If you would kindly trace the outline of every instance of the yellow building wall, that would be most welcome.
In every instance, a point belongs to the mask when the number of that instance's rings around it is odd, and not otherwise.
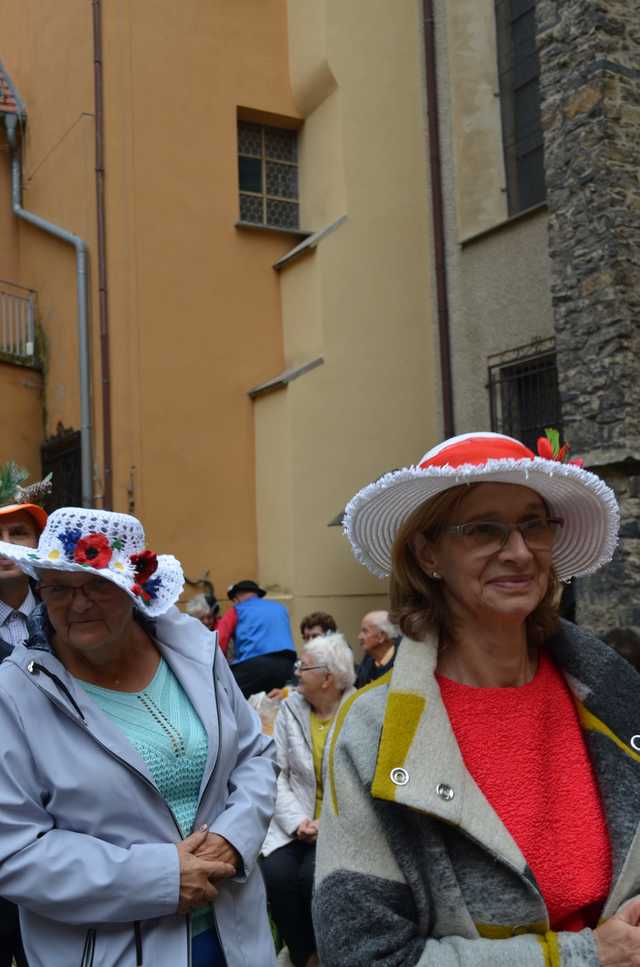
[[[434,347],[422,44],[420,5],[416,0],[399,0],[392,5],[383,0],[289,0],[289,46],[295,103],[306,114],[301,140],[301,202],[305,226],[317,231],[344,214],[348,219],[310,254],[290,263],[281,273],[285,365],[290,368],[322,355],[324,363],[278,391],[288,412],[287,422],[270,419],[274,395],[255,400],[255,419],[259,450],[277,449],[285,463],[281,472],[291,482],[279,487],[272,474],[258,472],[259,533],[271,544],[275,539],[259,519],[282,499],[290,500],[290,525],[278,539],[282,556],[281,579],[272,564],[263,574],[283,586],[291,573],[291,611],[296,621],[307,611],[319,609],[334,613],[353,645],[362,613],[387,604],[386,584],[372,577],[353,557],[340,528],[327,526],[357,489],[387,470],[412,463],[439,437],[438,388]],[[260,561],[275,561],[273,547],[260,548]],[[289,435],[288,445],[277,440],[283,432]]]
[[[279,287],[271,265],[296,239],[282,234],[237,229],[238,207],[236,125],[239,106],[290,118],[296,115],[288,78],[285,4],[280,0],[234,4],[191,1],[178,5],[167,0],[153,5],[117,5],[105,12],[108,206],[112,358],[118,361],[113,398],[115,495],[117,506],[127,505],[129,481],[133,478],[135,510],[145,522],[151,543],[176,553],[191,578],[209,570],[219,594],[234,579],[257,576],[254,428],[247,390],[283,366]]]
[[[42,375],[36,370],[6,362],[0,361],[0,466],[11,459],[30,473],[29,483],[40,479],[40,446],[42,435]]]
[[[114,508],[133,511],[144,522],[150,546],[177,555],[191,578],[208,570],[219,594],[234,579],[257,576],[255,445],[252,406],[246,391],[284,366],[279,281],[271,265],[297,241],[294,235],[238,229],[237,111],[244,108],[296,122],[298,112],[290,88],[285,0],[130,3],[102,3],[105,128],[106,209]],[[23,0],[17,5],[0,0],[3,28],[2,58],[29,111],[24,156],[24,205],[80,235],[89,243],[92,330],[95,503],[100,503],[104,483],[95,180],[92,5],[82,0]],[[46,401],[47,433],[54,432],[58,422],[77,429],[79,421],[74,249],[8,216],[1,204],[0,243],[13,234],[17,263],[10,269],[18,279],[38,290],[42,323],[48,342]]]
[[[69,0],[63,4],[50,0],[21,0],[21,4],[0,3],[2,22],[2,61],[27,108],[27,121],[22,138],[23,172],[23,207],[76,234],[92,245],[95,237],[95,193],[93,139],[93,68],[91,7],[82,0]],[[59,423],[79,430],[79,376],[77,330],[76,261],[73,247],[11,216],[8,196],[3,194],[3,224],[9,220],[16,281],[37,290],[39,318],[46,337],[45,435],[54,434]],[[0,157],[4,178],[8,175],[9,160],[8,151]],[[95,317],[96,287],[92,285],[92,309]]]

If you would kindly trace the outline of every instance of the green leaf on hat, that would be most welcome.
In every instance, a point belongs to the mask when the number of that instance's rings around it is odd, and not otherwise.
[[[8,461],[0,467],[0,506],[12,504],[16,502],[16,492],[21,484],[29,475],[27,471],[20,467],[13,461]]]
[[[124,542],[121,539],[117,538],[112,541],[112,548],[118,550],[122,550],[124,546]]]
[[[551,444],[554,457],[557,457],[560,449],[560,437],[559,433],[556,429],[552,428],[546,428],[545,431],[547,438]]]

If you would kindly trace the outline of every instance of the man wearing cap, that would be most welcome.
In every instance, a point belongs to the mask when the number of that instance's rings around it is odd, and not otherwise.
[[[292,677],[296,653],[287,609],[277,601],[265,599],[266,592],[254,580],[242,580],[228,587],[228,596],[234,605],[224,615],[217,628],[221,648],[225,651],[231,636],[234,640],[234,657],[231,663],[231,669],[241,690],[246,697],[259,692],[281,687]]]

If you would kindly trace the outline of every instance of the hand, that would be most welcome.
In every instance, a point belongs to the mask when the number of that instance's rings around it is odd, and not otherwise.
[[[296,831],[296,837],[300,840],[309,843],[315,843],[317,837],[319,826],[318,821],[314,820],[304,819],[299,825]]]
[[[280,701],[287,697],[288,690],[285,686],[285,688],[275,688],[268,692],[266,697],[271,700]]]
[[[640,899],[630,903],[594,931],[601,967],[640,967]]]
[[[226,864],[233,866],[235,872],[231,875],[236,875],[241,866],[241,858],[237,850],[223,837],[215,833],[207,832],[206,837],[202,845],[197,848],[194,852],[198,858],[210,861],[220,861]]]
[[[186,913],[198,908],[212,903],[218,892],[211,881],[234,875],[235,871],[234,867],[227,863],[202,859],[194,855],[197,849],[204,844],[208,835],[208,830],[204,829],[192,834],[182,841],[176,844],[180,865],[180,892],[177,913]]]

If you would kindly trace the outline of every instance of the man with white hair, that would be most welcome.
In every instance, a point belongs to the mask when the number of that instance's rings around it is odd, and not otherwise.
[[[368,613],[363,617],[358,638],[365,655],[358,669],[355,686],[359,688],[380,677],[392,668],[395,660],[399,630],[390,622],[388,611],[380,610]]]

